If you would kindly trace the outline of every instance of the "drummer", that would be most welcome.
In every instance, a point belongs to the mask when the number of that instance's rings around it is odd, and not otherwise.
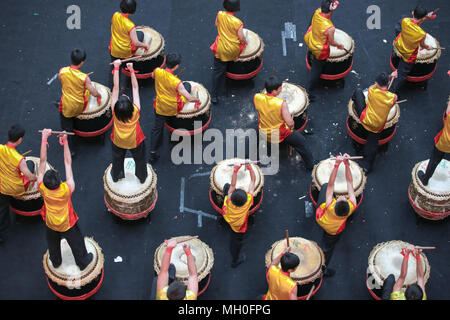
[[[155,81],[156,98],[153,106],[155,110],[154,126],[151,132],[152,138],[150,148],[150,163],[155,163],[159,157],[157,150],[162,140],[162,132],[164,124],[167,118],[175,116],[180,112],[187,101],[196,103],[197,108],[200,103],[200,99],[191,95],[191,87],[190,83],[181,81],[173,72],[178,69],[181,62],[181,55],[177,53],[171,53],[166,56],[166,69],[156,68],[154,72],[152,72],[151,76]]]
[[[394,41],[394,45],[401,55],[401,58],[397,70],[392,73],[396,78],[393,83],[392,88],[392,92],[397,93],[399,89],[403,84],[414,66],[420,46],[430,51],[431,48],[425,44],[426,32],[419,26],[424,22],[428,20],[432,20],[436,18],[436,14],[429,12],[422,6],[418,5],[412,13],[413,18],[403,18],[401,24],[401,32]]]
[[[330,175],[329,182],[322,185],[317,202],[316,215],[316,221],[323,230],[323,235],[321,247],[325,256],[325,264],[326,268],[324,272],[324,276],[333,276],[336,271],[328,267],[336,244],[340,238],[340,234],[344,231],[347,219],[351,216],[355,209],[357,203],[353,186],[353,179],[348,159],[349,155],[344,153],[344,156],[337,156],[333,170]],[[339,167],[342,162],[345,166],[345,172],[347,184],[348,199],[344,196],[340,196],[336,199],[334,196],[334,185]]]
[[[0,243],[4,241],[5,234],[10,224],[9,207],[10,197],[19,197],[24,194],[28,187],[29,183],[36,180],[37,178],[35,174],[35,165],[31,160],[23,161],[24,157],[18,153],[16,149],[23,141],[25,130],[20,124],[13,124],[8,132],[8,142],[4,145],[0,145]]]
[[[323,0],[320,8],[316,9],[312,18],[310,27],[304,37],[305,43],[312,54],[311,61],[311,69],[309,77],[309,81],[307,90],[309,95],[310,102],[315,102],[316,97],[313,93],[319,84],[321,75],[325,64],[330,55],[330,46],[334,46],[342,50],[344,49],[343,44],[334,41],[335,28],[331,20],[332,14],[339,4],[339,1],[327,0]]]
[[[59,106],[60,114],[60,121],[62,130],[68,132],[72,132],[73,130],[75,118],[83,112],[87,106],[90,94],[97,98],[98,105],[101,105],[101,94],[92,83],[88,75],[82,72],[80,69],[83,65],[86,58],[86,54],[84,50],[76,49],[71,52],[71,56],[72,66],[61,68],[59,72],[59,81],[61,82],[62,94]],[[75,156],[74,136],[69,136],[69,142],[70,148],[72,151],[72,157]]]
[[[235,12],[240,11],[240,0],[224,0],[223,6],[226,11],[219,11],[216,17],[215,25],[216,25],[218,32],[215,42],[210,47],[214,54],[214,59],[212,81],[213,83],[211,101],[214,105],[218,103],[218,96],[224,93],[225,89],[226,74],[228,62],[237,60],[247,43],[243,30],[244,26],[241,20],[235,16]]]
[[[422,183],[426,186],[429,180],[433,174],[436,168],[442,159],[449,156],[450,152],[450,99],[447,104],[447,108],[445,113],[444,124],[443,129],[434,137],[435,144],[433,148],[427,168],[425,173],[421,170],[418,171],[418,176]]]
[[[304,160],[305,166],[308,170],[312,170],[314,165],[313,157],[306,145],[306,139],[298,132],[294,128],[295,125],[292,114],[290,114],[286,101],[277,97],[281,93],[282,87],[282,82],[276,76],[271,76],[266,80],[265,85],[266,93],[257,93],[254,97],[254,104],[259,116],[259,130],[266,134],[269,139],[279,139],[279,142],[284,141],[295,148],[302,158]]]
[[[269,266],[266,273],[266,277],[269,287],[267,293],[263,296],[263,300],[297,300],[297,293],[298,289],[297,284],[290,276],[290,273],[295,271],[300,262],[299,258],[296,254],[290,253],[291,247],[287,246],[281,254],[276,257]],[[281,269],[277,266],[281,263]]]
[[[71,197],[75,189],[75,184],[73,176],[71,155],[66,133],[60,137],[60,143],[64,149],[64,160],[66,177],[66,181],[62,182],[58,172],[53,169],[46,171],[48,137],[52,134],[52,129],[43,129],[42,136],[40,159],[37,181],[38,185],[38,189],[44,200],[44,206],[42,207],[41,214],[46,224],[46,236],[49,249],[50,259],[54,268],[58,268],[62,262],[60,242],[62,238],[65,238],[72,251],[76,264],[81,270],[85,269],[94,258],[92,253],[88,253],[85,245],[84,238],[78,225],[78,217],[72,205]]]
[[[198,282],[197,269],[194,256],[192,255],[189,244],[184,244],[183,248],[187,258],[187,263],[189,275],[187,286],[181,282],[174,280],[169,284],[170,276],[175,277],[176,269],[172,270],[173,274],[169,276],[169,267],[174,268],[174,265],[170,263],[172,251],[176,246],[178,242],[174,239],[167,241],[167,248],[162,260],[159,274],[157,280],[157,289],[156,300],[197,300],[198,288]]]
[[[111,172],[112,179],[115,183],[120,179],[125,178],[124,169],[124,160],[127,150],[131,151],[135,164],[135,174],[143,184],[148,176],[145,155],[145,138],[139,122],[141,106],[140,102],[139,87],[133,67],[133,63],[127,63],[127,67],[131,73],[131,77],[133,98],[133,102],[125,95],[119,96],[119,84],[121,59],[114,60],[114,85],[112,93],[113,117],[114,125],[111,134],[113,160]]]
[[[367,103],[363,91],[359,88],[355,90],[352,97],[357,115],[360,120],[363,127],[368,133],[367,137],[367,141],[364,147],[363,169],[366,173],[370,173],[372,170],[378,147],[378,141],[380,134],[384,129],[390,111],[397,101],[398,96],[388,90],[389,77],[384,73],[382,73],[377,76],[375,83],[369,88],[368,92]]]
[[[225,195],[223,207],[223,217],[230,226],[231,230],[230,239],[230,250],[232,257],[232,268],[235,268],[246,260],[245,254],[240,254],[244,239],[245,232],[247,231],[248,223],[249,211],[253,204],[256,177],[251,165],[248,163],[244,165],[250,174],[251,181],[247,191],[239,188],[236,188],[237,176],[239,170],[243,164],[234,164],[234,169],[231,181],[231,185],[227,183],[223,188],[224,195]]]

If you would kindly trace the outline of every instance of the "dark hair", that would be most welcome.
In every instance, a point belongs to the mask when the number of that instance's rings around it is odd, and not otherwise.
[[[414,9],[413,14],[414,18],[419,19],[423,18],[424,17],[428,14],[428,12],[423,6],[419,5]]]
[[[405,296],[407,300],[422,300],[423,298],[423,291],[421,287],[416,284],[411,284],[413,285],[408,286],[406,290],[405,291]]]
[[[379,85],[383,87],[388,85],[389,81],[389,78],[387,74],[383,72],[377,76],[376,81]]]
[[[247,201],[247,194],[244,190],[240,189],[235,189],[232,193],[230,199],[232,203],[236,206],[240,207],[244,205]]]
[[[329,13],[330,11],[330,5],[335,1],[333,0],[323,0],[321,4],[321,12],[324,13]]]
[[[136,10],[136,1],[134,0],[122,0],[120,4],[120,8],[122,12],[122,13],[129,14],[134,14]]]
[[[167,291],[167,296],[169,300],[182,300],[185,298],[186,294],[186,290],[187,288],[185,284],[179,281],[173,281],[169,286],[168,290]]]
[[[133,105],[128,97],[124,95],[123,95],[119,97],[114,106],[114,114],[117,119],[122,122],[126,122],[132,118],[133,113],[134,109]]]
[[[19,124],[15,124],[13,125],[12,125],[8,132],[8,141],[15,143],[16,142],[21,138],[23,138],[25,134],[25,129]]]
[[[275,76],[270,76],[265,82],[265,88],[268,93],[270,93],[275,90],[277,90],[281,85],[282,87],[282,81],[281,81]]]
[[[167,67],[171,69],[172,68],[181,63],[181,55],[177,53],[169,53],[166,57],[166,63]]]
[[[86,54],[84,50],[80,49],[74,49],[71,53],[71,58],[72,64],[76,66],[83,62],[86,58]]]
[[[287,272],[288,272],[288,270],[294,269],[299,265],[300,261],[299,257],[295,254],[288,252],[281,257],[281,258],[280,262],[282,271]]]
[[[240,11],[240,0],[224,0],[223,5],[223,6],[227,11],[232,12]]]
[[[347,216],[350,210],[350,207],[347,201],[345,200],[339,200],[341,201],[336,201],[334,209],[337,216],[339,216],[343,217]]]
[[[55,190],[56,189],[60,186],[61,182],[61,180],[59,174],[56,170],[52,169],[46,171],[43,178],[43,182],[45,187],[51,190]]]

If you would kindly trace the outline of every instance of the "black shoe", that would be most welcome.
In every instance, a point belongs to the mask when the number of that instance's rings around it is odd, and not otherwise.
[[[57,264],[54,263],[51,259],[50,257],[50,260],[54,268],[57,269],[59,266],[60,268],[60,266],[62,262],[62,261]]]
[[[217,104],[218,102],[218,97],[217,96],[213,96],[211,97],[211,101],[213,104]]]
[[[92,253],[88,253],[88,262],[83,266],[84,265],[80,266],[79,265],[80,270],[83,270],[93,261],[94,257]]]
[[[149,163],[152,164],[156,163],[159,158],[159,155],[155,152],[150,152],[150,158]]]
[[[141,184],[144,184],[147,178],[147,175],[146,177],[142,179],[138,178]]]
[[[325,276],[323,277],[330,277],[334,276],[336,272],[335,270],[330,268],[326,268],[323,275]]]
[[[176,270],[175,265],[171,263],[170,263],[168,271],[169,283],[173,282],[175,280]]]
[[[28,161],[27,159],[26,164],[29,170],[32,174],[35,174],[35,163],[33,161],[29,160]]]
[[[421,181],[424,186],[426,186],[428,183],[428,181],[425,181],[425,172],[424,172],[421,170],[419,170],[418,173],[418,177],[420,181]]]
[[[245,254],[241,254],[239,257],[238,261],[234,262],[232,262],[231,266],[232,268],[236,268],[239,265],[246,261],[246,256]]]

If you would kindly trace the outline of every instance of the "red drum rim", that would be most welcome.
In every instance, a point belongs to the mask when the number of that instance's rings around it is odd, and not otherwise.
[[[84,137],[93,137],[98,136],[104,133],[111,127],[113,123],[113,119],[111,119],[111,121],[103,128],[99,130],[90,132],[79,131],[74,129],[73,131],[77,136]]]
[[[112,213],[121,218],[125,220],[136,220],[144,217],[153,210],[156,204],[158,197],[158,193],[156,189],[155,190],[155,195],[156,195],[154,200],[150,207],[144,211],[137,214],[127,214],[121,213],[112,208],[107,202],[106,200],[106,196],[104,196],[104,201],[107,207]]]
[[[246,74],[236,74],[228,72],[226,72],[226,77],[235,80],[245,80],[250,79],[256,76],[260,71],[263,65],[263,60],[261,57],[261,62],[258,68],[254,71],[250,73]]]
[[[366,286],[371,296],[376,300],[383,300],[375,294],[369,287],[368,279],[368,275],[366,272]]]
[[[146,79],[150,78],[152,73],[148,73],[144,74],[137,73],[135,74],[137,79]],[[129,77],[131,77],[131,73],[124,68],[121,69],[121,70],[123,74],[124,74]],[[164,55],[164,59],[160,67],[161,68],[165,67],[164,66],[166,61],[166,57]]]
[[[165,122],[164,125],[169,131],[174,133],[180,136],[192,136],[200,133],[206,130],[206,129],[210,124],[212,117],[212,112],[210,109],[210,115],[208,121],[200,128],[193,130],[186,130],[176,129],[172,127]]]
[[[212,189],[210,189],[209,194],[209,198],[211,203],[213,207],[219,214],[223,215],[224,213],[224,211],[216,205],[212,198]],[[254,207],[250,210],[249,211],[249,215],[251,215],[255,213],[259,208],[262,202],[263,198],[263,189],[261,189],[261,196],[260,200],[255,207]]]
[[[57,292],[51,285],[47,276],[47,279],[46,277],[47,283],[51,291],[59,298],[63,300],[85,300],[89,298],[97,292],[101,286],[103,281],[104,273],[104,268],[102,268],[102,271],[100,280],[96,287],[91,291],[87,293],[77,297],[71,297],[65,296]]]
[[[431,212],[425,210],[417,206],[413,199],[412,199],[410,191],[411,186],[409,186],[408,189],[408,195],[409,201],[415,212],[424,218],[430,220],[441,220],[449,216],[450,215],[450,211],[441,213]]]
[[[435,72],[437,68],[437,63],[436,61],[433,71],[426,75],[418,77],[414,76],[409,76],[407,77],[407,81],[412,82],[422,82],[427,80],[430,79]],[[394,66],[392,62],[392,53],[390,56],[390,66],[392,70],[393,71],[397,70]]]
[[[205,286],[202,290],[198,292],[197,297],[204,293],[209,286],[211,278],[211,272],[209,272],[208,277],[208,278],[207,282]]]
[[[22,216],[36,216],[41,214],[41,209],[33,211],[22,211],[15,208],[10,205],[10,209],[15,213]]]
[[[366,144],[367,140],[361,138],[352,132],[349,126],[349,116],[347,116],[346,124],[348,133],[352,139],[361,144]],[[379,140],[378,141],[378,145],[380,146],[385,144],[392,140],[393,136],[394,136],[397,129],[397,124],[396,126],[395,124],[393,133],[389,136],[383,139]]]
[[[320,78],[326,80],[337,80],[345,77],[351,71],[353,64],[353,58],[352,56],[352,61],[350,66],[347,70],[342,73],[334,75],[325,74],[321,74]],[[311,70],[311,67],[309,63],[306,54],[306,65],[309,71]]]
[[[317,206],[317,202],[314,199],[312,195],[312,184],[310,184],[309,190],[310,198],[315,208]],[[361,196],[359,201],[356,206],[354,210],[356,211],[360,206],[362,202],[363,198],[363,193],[361,193]]]

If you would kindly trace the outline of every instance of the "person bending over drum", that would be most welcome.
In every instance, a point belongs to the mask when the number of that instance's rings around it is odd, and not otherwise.
[[[72,195],[75,190],[75,182],[73,177],[71,153],[69,148],[66,134],[60,135],[60,143],[64,148],[64,160],[66,177],[66,181],[62,182],[58,172],[53,169],[46,171],[48,137],[52,134],[52,129],[44,129],[42,133],[42,139],[40,155],[40,162],[38,172],[37,182],[39,186],[38,189],[44,200],[44,204],[41,211],[41,214],[46,224],[46,235],[50,257],[53,267],[58,268],[62,262],[60,243],[62,238],[65,238],[70,247],[74,257],[76,265],[82,270],[86,268],[93,259],[93,253],[88,253],[85,245],[84,238],[78,225],[78,217],[73,207],[71,199]]]
[[[62,89],[62,94],[59,105],[60,115],[60,120],[62,131],[71,132],[73,131],[75,117],[79,115],[84,111],[88,104],[90,94],[97,98],[98,105],[101,105],[101,94],[92,83],[88,75],[80,71],[86,59],[86,54],[84,50],[76,49],[71,52],[71,56],[72,66],[60,68],[59,75],[59,79]],[[73,158],[75,155],[74,135],[69,136],[69,143]]]
[[[425,289],[424,274],[423,266],[421,261],[420,254],[423,250],[415,248],[412,244],[403,249],[401,253],[403,257],[399,278],[395,281],[394,275],[390,274],[383,283],[382,298],[385,300],[427,300]],[[417,283],[407,286],[406,291],[402,291],[408,271],[408,262],[410,253],[416,260],[416,265]]]
[[[240,0],[224,0],[223,6],[226,11],[219,11],[216,17],[215,25],[216,25],[218,32],[215,42],[210,47],[214,54],[214,58],[212,82],[213,81],[211,102],[217,105],[219,95],[224,93],[225,89],[226,76],[227,66],[228,62],[237,60],[237,59],[247,44],[247,42],[243,31],[244,26],[241,20],[235,16],[235,12],[240,11]]]
[[[162,133],[164,124],[167,118],[175,116],[182,110],[186,101],[193,102],[200,105],[200,99],[191,95],[191,85],[187,82],[182,82],[173,72],[178,69],[181,62],[181,55],[177,53],[171,53],[166,56],[166,69],[156,68],[151,76],[155,81],[156,97],[154,103],[155,116],[153,128],[151,132],[152,137],[150,151],[150,163],[155,163],[159,157],[157,150],[162,140]]]
[[[267,137],[267,141],[274,143],[278,143],[284,141],[290,145],[292,145],[301,156],[305,163],[305,167],[309,170],[312,170],[314,165],[313,157],[306,145],[306,139],[298,132],[294,128],[295,123],[292,116],[289,111],[286,101],[277,97],[281,93],[282,87],[282,82],[276,76],[271,76],[266,80],[265,85],[267,93],[257,93],[254,97],[254,104],[259,116],[259,130],[263,135]]]
[[[253,203],[256,177],[250,164],[246,163],[245,168],[250,172],[251,181],[248,190],[238,189],[236,187],[237,175],[239,170],[243,164],[235,164],[231,182],[231,185],[227,183],[224,186],[223,191],[225,196],[222,211],[223,209],[223,218],[229,225],[231,229],[230,238],[230,250],[232,258],[232,268],[235,268],[246,260],[245,254],[239,254],[243,245],[244,237],[247,230],[248,224],[249,211]]]
[[[22,143],[25,134],[25,130],[20,124],[13,124],[8,132],[8,142],[4,145],[0,145],[0,243],[4,241],[4,236],[10,224],[9,205],[11,197],[18,197],[24,194],[27,189],[29,182],[36,181],[37,177],[34,173],[35,169],[35,165],[31,160],[23,161],[24,157],[15,149]]]
[[[131,72],[131,77],[133,97],[133,102],[125,95],[119,96],[119,87],[120,69],[121,60],[119,59],[114,61],[114,85],[112,93],[113,119],[114,124],[111,135],[112,145],[113,160],[111,173],[113,181],[116,182],[120,179],[125,178],[124,169],[124,160],[127,150],[130,150],[136,165],[135,170],[135,174],[143,184],[147,177],[147,167],[145,157],[145,138],[139,122],[141,109],[139,91],[139,86],[134,72],[132,63],[127,63],[127,67]]]
[[[414,66],[418,54],[419,46],[428,50],[432,49],[427,45],[425,44],[426,32],[419,26],[424,22],[436,18],[436,16],[433,12],[429,12],[422,6],[418,5],[412,13],[413,18],[404,18],[401,22],[401,32],[394,41],[394,45],[401,55],[401,58],[397,70],[392,73],[396,79],[393,83],[392,88],[392,92],[397,93],[399,89],[407,79],[408,75]]]
[[[330,55],[330,46],[335,46],[342,50],[344,49],[343,44],[335,42],[334,38],[335,28],[331,20],[332,14],[339,4],[339,1],[327,0],[323,0],[320,8],[316,9],[312,18],[310,27],[304,37],[305,43],[312,54],[311,67],[309,78],[308,90],[310,102],[314,102],[316,98],[313,92],[318,86],[323,69],[326,62]]]
[[[187,287],[183,282],[174,280],[176,271],[177,270],[172,270],[169,275],[169,266],[174,269],[174,265],[170,263],[172,251],[177,246],[177,241],[174,239],[168,241],[166,251],[163,257],[157,281],[157,291],[156,300],[197,300],[198,288],[198,284],[197,269],[194,256],[192,255],[189,244],[184,244],[183,248],[186,255],[189,274],[188,283]],[[169,276],[173,279],[169,286]]]
[[[367,104],[363,91],[359,88],[354,91],[352,98],[354,102],[356,112],[364,129],[368,130],[367,141],[364,147],[364,153],[363,168],[366,173],[371,172],[373,167],[378,147],[379,133],[384,130],[384,127],[391,109],[396,103],[398,98],[397,95],[389,91],[388,90],[389,77],[384,73],[382,73],[377,76],[374,86],[369,87],[367,99]]]
[[[263,296],[263,300],[297,300],[297,289],[298,291],[297,283],[290,277],[290,273],[295,271],[300,262],[299,257],[295,254],[289,252],[291,248],[290,247],[286,247],[283,252],[274,259],[268,268],[266,273],[266,277],[269,287],[267,293]],[[281,263],[281,269],[277,266]]]
[[[422,183],[426,186],[429,180],[433,174],[436,168],[440,162],[444,157],[448,158],[450,151],[450,99],[447,104],[447,108],[445,113],[444,122],[444,126],[442,130],[435,136],[434,140],[435,142],[426,171],[427,172],[419,171],[418,176]]]
[[[323,234],[321,246],[325,256],[325,264],[326,268],[324,272],[324,276],[333,276],[336,271],[328,267],[336,244],[340,238],[340,234],[344,231],[347,219],[351,216],[355,209],[357,203],[353,187],[353,179],[348,160],[349,155],[344,153],[344,156],[337,156],[334,167],[329,179],[329,183],[322,184],[317,203],[316,214],[316,221],[323,230]],[[348,199],[344,196],[340,196],[336,199],[334,196],[334,186],[339,166],[343,162],[345,166],[345,172],[347,183]]]

